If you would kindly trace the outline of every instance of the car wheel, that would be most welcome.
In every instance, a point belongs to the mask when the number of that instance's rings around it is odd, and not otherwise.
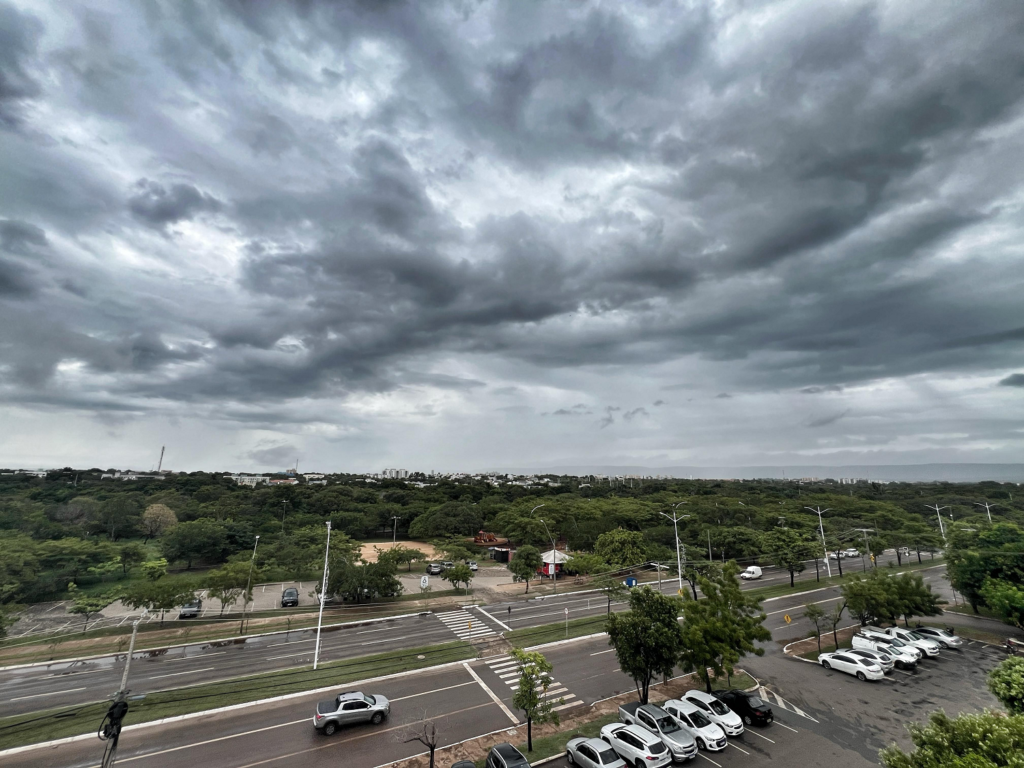
[[[636,768],[645,768],[645,763],[643,759],[638,757],[635,761],[635,764]]]
[[[823,667],[827,670],[831,670],[831,664],[827,661],[822,661],[821,663]]]
[[[571,765],[575,765],[575,760],[571,751],[567,749],[566,756],[567,762]]]
[[[377,725],[381,723],[384,718],[384,713],[378,712],[372,716],[371,721],[372,724]]]
[[[866,677],[864,673],[860,671],[856,672],[856,676],[859,680],[864,681],[866,680]]]
[[[335,733],[337,729],[337,725],[331,721],[323,727],[322,731],[325,736],[331,736]]]
[[[749,715],[744,715],[742,719],[745,724],[745,725],[749,726],[753,725],[753,718]]]
[[[706,750],[707,748],[705,741],[699,737],[695,740],[699,750]]]

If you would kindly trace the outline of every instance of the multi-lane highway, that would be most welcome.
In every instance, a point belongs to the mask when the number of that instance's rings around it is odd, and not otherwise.
[[[600,593],[583,591],[467,608],[438,614],[426,613],[353,627],[333,627],[322,635],[321,659],[332,661],[459,640],[485,641],[505,632],[559,622],[567,615],[571,619],[599,616],[607,611],[607,601]],[[130,686],[135,695],[234,678],[239,676],[304,666],[312,662],[315,634],[313,630],[296,630],[292,632],[203,643],[134,654],[132,664]],[[124,655],[76,661],[34,665],[0,671],[0,684],[6,695],[0,706],[0,717],[107,699],[119,687]],[[805,636],[808,628],[798,617],[788,626],[782,618],[808,602],[820,602],[826,609],[839,591],[827,588],[823,591],[766,601],[767,626],[784,636]],[[743,585],[745,589],[788,581],[788,573],[766,569],[763,579]],[[816,590],[813,564],[800,577],[809,590]],[[941,583],[942,565],[927,571],[933,585]],[[677,582],[664,580],[662,590],[674,594]],[[617,601],[611,609],[622,610],[625,604]]]

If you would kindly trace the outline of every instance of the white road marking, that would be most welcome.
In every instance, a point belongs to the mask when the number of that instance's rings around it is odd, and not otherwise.
[[[719,767],[717,768],[722,768],[721,764],[720,764],[706,756],[698,752],[699,756],[710,762],[715,765]]]
[[[795,733],[798,733],[798,731],[782,723],[775,719],[774,723]]]
[[[314,642],[314,637],[309,639],[283,642],[281,643],[270,644],[266,646],[267,648],[271,647],[275,647],[293,644],[307,642]]]
[[[372,633],[391,630],[395,627],[384,627],[386,628],[367,630],[361,631],[355,634],[361,634]]]
[[[481,606],[477,606],[477,610],[489,618],[505,630],[507,631],[511,631],[511,628],[486,611]]]
[[[211,671],[216,668],[203,668],[205,669],[187,671],[183,672],[166,674],[148,677],[149,680],[156,679],[164,678],[174,676],[178,676],[190,674],[195,674],[207,671]]]
[[[589,654],[591,655],[589,656],[593,656],[614,652],[615,650],[614,648],[602,651]]]
[[[791,612],[803,607],[803,605],[769,612],[765,615],[772,615],[782,613]],[[813,602],[808,604],[818,604],[835,601],[843,598],[840,596],[835,597]]]
[[[750,755],[750,753],[743,749],[739,747],[734,743],[729,741],[729,745],[732,746],[745,754]]]
[[[473,681],[463,683],[423,692],[396,698],[390,699],[391,702],[401,701],[433,693],[436,693],[475,684]]]
[[[552,711],[559,711],[570,708],[575,706],[586,705],[582,700],[576,700],[552,708]]]
[[[46,693],[32,695],[13,698],[9,701],[16,701],[48,696],[79,691],[86,690],[85,686],[80,688],[68,689]]]
[[[86,674],[90,674],[107,670],[98,670],[78,671],[70,671],[59,673],[55,673],[48,676],[52,678],[55,677],[63,677],[78,676]]]
[[[775,741],[767,737],[766,737],[759,733],[750,729],[746,729],[744,733],[749,733],[759,737],[771,743],[776,743]]]
[[[469,665],[464,661],[463,666],[471,676],[489,696],[510,719],[516,726],[521,725],[518,719],[501,700],[482,680]]]
[[[273,657],[267,657],[266,661],[267,660],[274,660],[288,658],[292,658],[300,656],[304,656],[308,655],[311,651],[308,651],[294,654],[277,656]]]
[[[205,653],[195,656],[184,656],[165,660],[168,662],[173,662],[185,660],[199,660],[204,659],[209,656],[227,654],[225,650],[220,652]]]

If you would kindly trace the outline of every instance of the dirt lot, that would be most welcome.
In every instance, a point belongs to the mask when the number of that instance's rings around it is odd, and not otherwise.
[[[382,551],[390,550],[392,543],[367,543],[360,546],[360,554],[362,558],[368,562],[376,562],[377,556],[376,548],[378,548]],[[425,554],[428,559],[436,559],[438,556],[434,547],[430,544],[425,542],[411,541],[403,541],[397,543],[403,546],[419,550]]]

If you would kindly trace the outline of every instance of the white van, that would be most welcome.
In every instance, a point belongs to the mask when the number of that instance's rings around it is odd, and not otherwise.
[[[748,580],[754,580],[762,577],[762,569],[757,566],[749,566],[746,570],[739,575],[741,579]]]

